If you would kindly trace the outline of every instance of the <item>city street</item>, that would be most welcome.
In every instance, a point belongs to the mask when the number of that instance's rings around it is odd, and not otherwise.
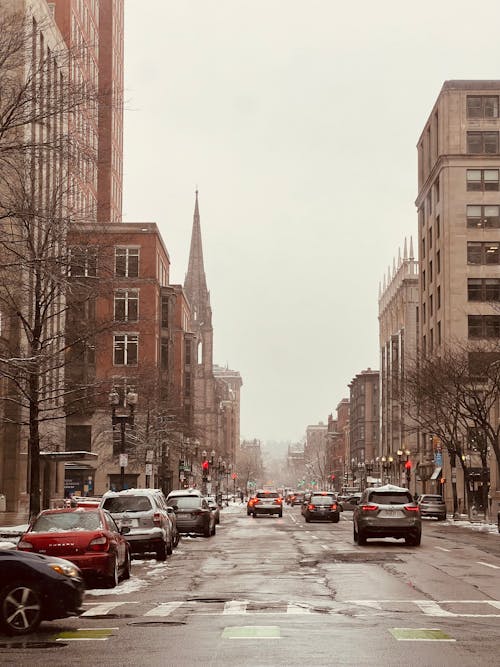
[[[97,589],[87,592],[83,617],[44,623],[37,633],[24,638],[0,638],[3,665],[212,665],[423,665],[497,665],[500,618],[500,535],[425,520],[421,547],[415,549],[395,540],[370,540],[365,548],[353,544],[351,512],[344,512],[339,523],[305,523],[298,507],[285,509],[282,519],[272,516],[249,518],[243,505],[224,509],[215,538],[186,537],[165,564],[150,560],[133,561],[132,579],[113,590]]]

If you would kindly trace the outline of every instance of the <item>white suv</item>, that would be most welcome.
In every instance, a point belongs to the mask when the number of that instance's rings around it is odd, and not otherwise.
[[[155,552],[157,560],[164,561],[172,552],[175,542],[175,537],[172,530],[172,523],[167,510],[167,504],[163,492],[158,489],[128,489],[120,492],[109,491],[104,494],[100,506],[111,514],[119,527],[128,527],[129,531],[124,535],[130,546],[131,554],[140,553]]]

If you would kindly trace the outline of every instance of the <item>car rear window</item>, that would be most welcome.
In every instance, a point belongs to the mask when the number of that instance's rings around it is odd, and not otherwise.
[[[180,496],[170,499],[171,506],[175,509],[184,509],[199,508],[201,503],[201,498],[194,496]]]
[[[257,497],[260,498],[278,498],[279,496],[280,495],[276,492],[259,492],[261,493],[257,493]]]
[[[146,496],[116,496],[104,499],[103,508],[112,513],[135,512],[148,511],[152,508],[150,499]]]
[[[333,495],[313,495],[310,500],[311,504],[322,505],[331,505],[334,501],[335,500]]]
[[[442,502],[443,500],[443,498],[441,496],[437,495],[424,495],[426,496],[422,496],[421,501],[424,502],[429,501],[438,502]]]
[[[100,516],[97,512],[85,511],[80,512],[72,512],[57,514],[40,516],[35,522],[30,532],[35,532],[39,533],[48,532],[81,531],[89,531],[101,529],[101,523]]]
[[[369,501],[375,504],[386,505],[393,505],[404,504],[413,502],[412,495],[408,492],[409,493],[381,492],[374,492],[369,495]]]

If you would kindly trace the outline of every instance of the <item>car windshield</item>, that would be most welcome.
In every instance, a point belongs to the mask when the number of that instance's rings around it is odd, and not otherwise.
[[[399,493],[389,492],[374,492],[369,495],[369,501],[372,503],[382,505],[397,505],[409,503],[413,502],[412,496],[409,492],[405,493],[403,492]]]
[[[312,504],[319,505],[331,505],[334,501],[334,497],[330,495],[320,495],[318,496],[312,496],[310,501]]]
[[[151,500],[146,496],[115,496],[104,499],[103,507],[111,513],[136,512],[147,511],[151,510]]]
[[[68,512],[59,514],[41,515],[35,522],[30,532],[35,532],[39,533],[48,532],[79,531],[92,531],[102,528],[100,516],[97,512],[85,511],[80,512]]]
[[[199,508],[201,500],[199,497],[189,496],[180,496],[171,499],[170,501],[173,508],[176,509],[184,509]]]

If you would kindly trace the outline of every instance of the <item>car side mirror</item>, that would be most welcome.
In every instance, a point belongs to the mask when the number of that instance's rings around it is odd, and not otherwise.
[[[131,530],[129,526],[122,526],[121,528],[120,526],[120,531],[119,531],[121,535],[125,535],[131,532],[129,531]]]

